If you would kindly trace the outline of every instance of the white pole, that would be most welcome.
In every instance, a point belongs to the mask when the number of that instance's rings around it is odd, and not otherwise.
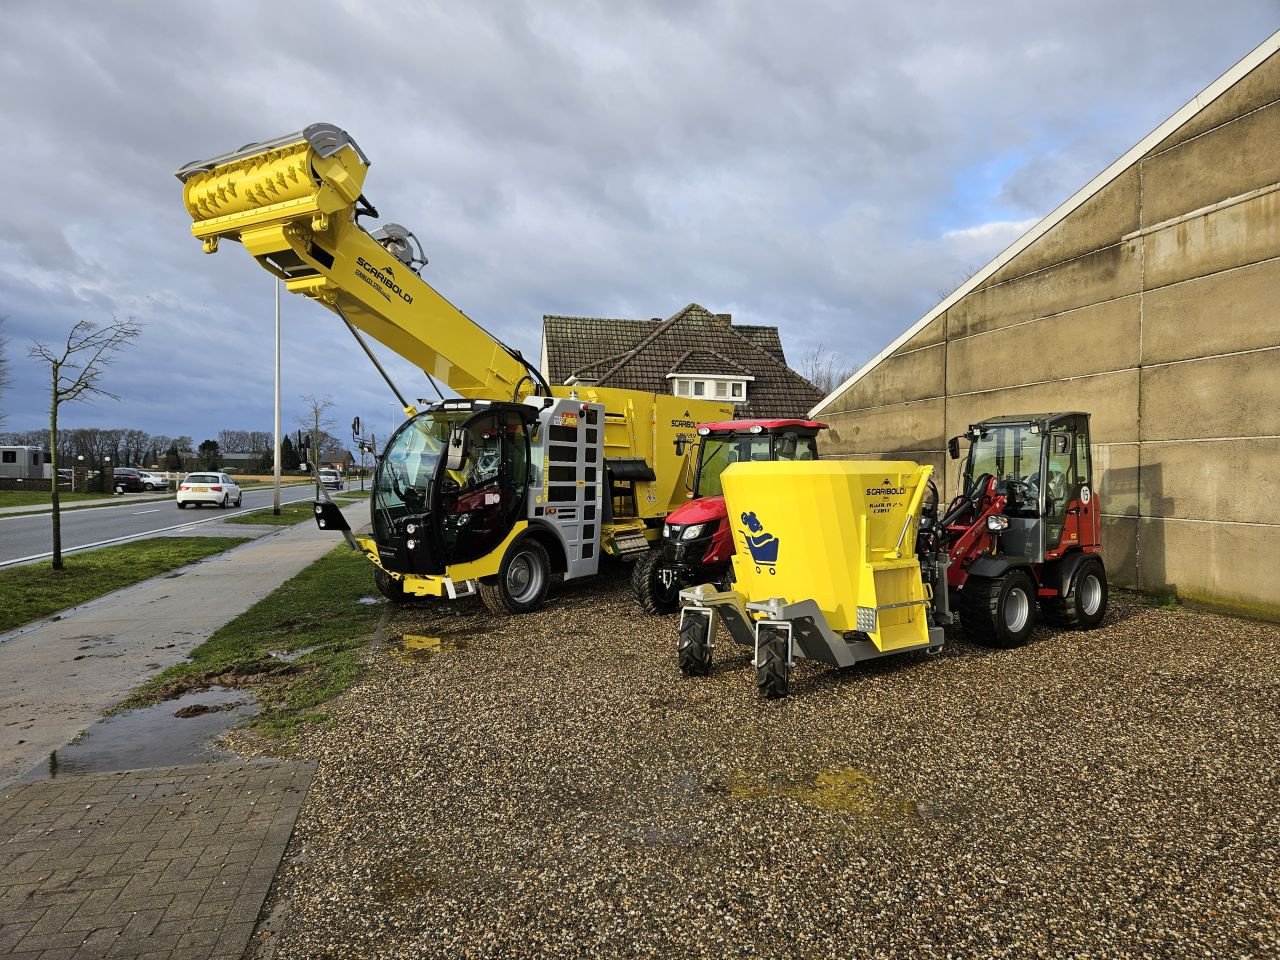
[[[281,449],[282,440],[281,433],[281,327],[280,304],[280,282],[278,278],[274,282],[275,296],[275,358],[274,381],[274,487],[273,514],[279,516],[281,512]]]

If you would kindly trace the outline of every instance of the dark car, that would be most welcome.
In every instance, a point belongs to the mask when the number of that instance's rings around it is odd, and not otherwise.
[[[123,467],[116,467],[114,471],[114,486],[116,491],[131,492],[142,492],[144,488],[144,481],[139,471],[133,468]]]

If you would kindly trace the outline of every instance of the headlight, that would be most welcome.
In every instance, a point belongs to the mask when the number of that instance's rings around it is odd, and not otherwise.
[[[987,527],[990,532],[999,532],[1008,528],[1009,524],[1009,518],[1004,516],[996,515],[987,517]]]
[[[704,524],[693,524],[683,529],[680,539],[685,540],[690,540],[696,538],[703,530]]]
[[[671,528],[670,524],[664,523],[662,535],[665,540],[671,536]]]

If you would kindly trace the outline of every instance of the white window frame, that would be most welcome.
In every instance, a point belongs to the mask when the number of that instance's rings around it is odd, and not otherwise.
[[[710,399],[737,404],[747,403],[749,390],[748,384],[757,378],[749,375],[692,375],[666,374],[666,379],[671,382],[672,395],[700,399]],[[702,393],[696,393],[696,385],[701,385]],[[718,391],[722,384],[724,391],[723,397]],[[739,395],[734,397],[735,388]]]

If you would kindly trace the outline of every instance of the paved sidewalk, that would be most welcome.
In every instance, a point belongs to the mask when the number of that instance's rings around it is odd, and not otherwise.
[[[314,763],[283,762],[264,764],[219,764],[73,777],[25,784],[0,791],[0,955],[17,958],[153,957],[186,960],[240,957],[247,946],[314,772]]]
[[[0,787],[22,775],[78,734],[150,675],[180,660],[224,624],[240,614],[338,544],[342,538],[305,521],[193,565],[64,612],[62,619],[0,635]],[[343,511],[354,529],[367,521],[368,502],[358,501]]]

